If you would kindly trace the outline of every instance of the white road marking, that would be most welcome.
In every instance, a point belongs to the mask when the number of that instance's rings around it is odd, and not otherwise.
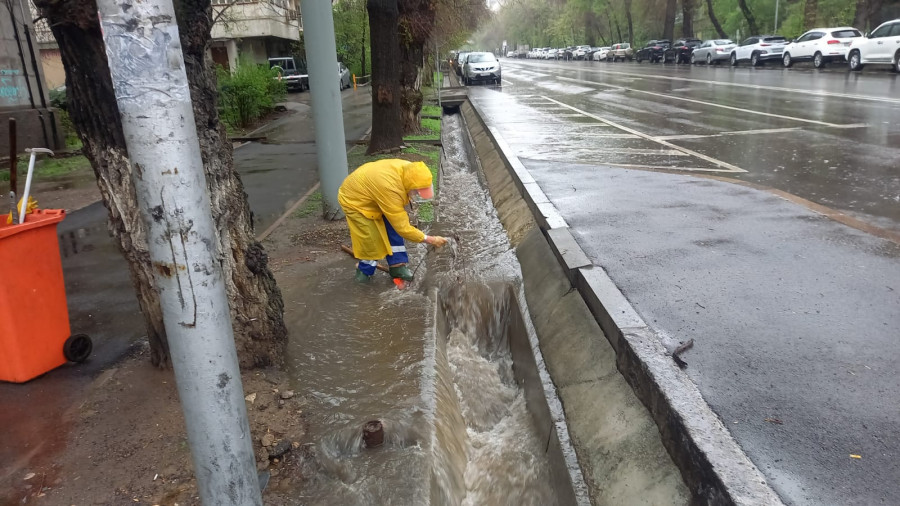
[[[832,97],[900,104],[900,99],[851,94],[818,90],[800,89],[761,85],[757,85],[719,81],[656,75],[631,73],[596,69],[578,69],[588,72],[644,78],[689,82],[711,85],[736,87],[794,93],[826,97]]]
[[[505,79],[502,79],[501,82],[506,84],[508,85],[515,86],[515,83],[512,82]]]
[[[802,129],[799,127],[792,127],[788,128],[759,129],[738,131],[729,131],[712,134],[687,134],[663,136],[657,136],[656,139],[665,140],[696,139],[709,138],[727,136],[737,136],[744,135],[765,134],[782,133],[796,131]]]
[[[722,108],[736,111],[776,118],[808,123],[815,124],[832,128],[859,128],[866,127],[866,124],[838,124],[783,115],[730,106],[721,104],[660,93],[641,90],[602,83],[594,83],[590,81],[583,80],[564,77],[557,77],[558,79],[586,83],[592,83],[597,85],[632,93],[639,93],[666,98],[667,99],[684,101],[709,106]]]
[[[558,101],[548,97],[544,96],[545,99],[582,114],[624,131],[638,136],[645,139],[685,153],[711,163],[724,169],[719,171],[745,173],[747,171],[736,166],[692,150],[678,146],[664,140],[659,140],[650,135],[646,134],[595,115]]]

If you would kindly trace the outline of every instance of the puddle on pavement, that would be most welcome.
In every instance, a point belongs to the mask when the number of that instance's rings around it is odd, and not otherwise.
[[[292,340],[289,361],[296,388],[307,392],[317,407],[307,414],[316,463],[314,476],[305,476],[297,503],[335,505],[406,504],[463,505],[500,504],[557,505],[546,452],[547,441],[540,440],[522,388],[517,384],[509,342],[510,318],[522,318],[513,297],[520,278],[519,265],[477,172],[469,166],[462,138],[464,132],[459,115],[444,116],[444,153],[440,186],[439,217],[429,233],[458,237],[458,242],[428,255],[412,288],[400,293],[386,282],[355,286],[349,266],[326,268],[298,301],[287,301],[289,317],[307,330]],[[365,449],[360,432],[364,422],[375,419],[384,421],[386,442],[378,449]],[[425,250],[419,245],[412,264],[415,269]]]

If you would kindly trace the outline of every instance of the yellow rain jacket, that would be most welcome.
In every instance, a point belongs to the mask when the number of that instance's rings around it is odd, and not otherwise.
[[[409,202],[409,194],[411,190],[429,187],[432,183],[432,174],[424,162],[411,162],[400,159],[387,159],[364,164],[351,173],[343,182],[338,193],[338,200],[345,213],[351,235],[354,257],[363,260],[379,260],[390,254],[392,250],[382,216],[386,219],[400,236],[414,242],[423,242],[425,234],[410,224],[408,214],[404,208]]]

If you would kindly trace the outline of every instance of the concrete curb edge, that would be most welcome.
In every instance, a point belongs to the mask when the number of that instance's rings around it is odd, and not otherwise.
[[[677,368],[658,336],[643,320],[602,267],[593,265],[573,237],[565,221],[503,138],[497,129],[486,124],[483,111],[473,100],[467,100],[462,106],[471,106],[492,142],[497,153],[509,172],[570,281],[579,292],[616,352],[618,369],[650,412],[659,429],[668,452],[680,470],[685,481],[697,499],[707,504],[778,505],[784,504],[702,397],[697,387],[684,372]]]

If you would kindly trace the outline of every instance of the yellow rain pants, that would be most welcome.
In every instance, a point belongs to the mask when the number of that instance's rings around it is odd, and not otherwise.
[[[409,192],[413,190],[428,187],[432,184],[432,174],[424,162],[411,162],[400,159],[387,159],[364,164],[351,173],[344,181],[338,191],[338,200],[344,211],[349,227],[355,257],[362,260],[379,260],[390,254],[392,250],[382,218],[386,219],[400,236],[413,242],[424,242],[425,234],[410,224],[408,214],[404,208],[409,202]]]

